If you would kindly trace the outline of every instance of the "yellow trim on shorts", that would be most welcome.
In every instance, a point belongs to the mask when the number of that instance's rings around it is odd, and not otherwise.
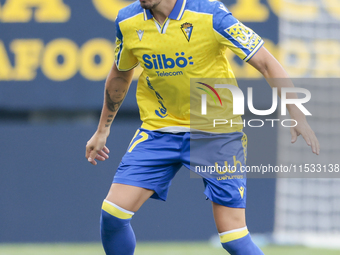
[[[241,140],[244,154],[244,161],[246,164],[247,158],[247,147],[248,141],[247,136],[244,132],[243,135],[243,136]]]
[[[103,210],[108,213],[115,217],[119,218],[120,219],[128,219],[132,218],[133,215],[122,211],[110,204],[105,201],[104,201],[102,205],[102,210]]]
[[[225,243],[239,239],[243,238],[244,237],[249,233],[248,229],[243,229],[243,230],[235,232],[225,234],[221,236],[220,235],[220,239],[221,243]]]

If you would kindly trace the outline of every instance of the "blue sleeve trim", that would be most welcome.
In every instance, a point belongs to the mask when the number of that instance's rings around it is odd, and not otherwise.
[[[244,54],[248,56],[251,52],[243,47],[241,44],[225,31],[225,30],[238,23],[240,22],[237,19],[231,15],[233,14],[222,4],[224,3],[216,2],[216,4],[213,19],[213,26],[214,30],[229,41],[236,47],[240,49],[244,52]]]

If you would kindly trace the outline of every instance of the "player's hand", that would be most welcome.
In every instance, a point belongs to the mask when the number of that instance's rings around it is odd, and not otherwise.
[[[87,143],[86,148],[86,154],[85,156],[91,164],[96,165],[98,165],[97,164],[96,160],[103,161],[104,161],[109,158],[108,153],[109,153],[109,149],[105,146],[106,142],[107,136],[103,134],[100,134],[96,132],[92,137]]]
[[[291,143],[295,143],[297,140],[297,138],[300,134],[303,137],[307,144],[307,145],[311,147],[313,153],[314,153],[319,156],[320,151],[320,147],[319,142],[314,132],[311,128],[306,120],[307,119],[304,119],[296,120],[298,123],[298,125],[290,128],[291,136]]]

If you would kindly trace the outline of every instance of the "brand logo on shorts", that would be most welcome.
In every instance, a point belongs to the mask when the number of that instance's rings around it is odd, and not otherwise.
[[[241,187],[237,189],[239,190],[242,200],[243,199],[244,193],[244,187]]]

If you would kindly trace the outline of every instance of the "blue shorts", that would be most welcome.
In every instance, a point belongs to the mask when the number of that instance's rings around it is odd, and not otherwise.
[[[147,130],[140,128],[137,131],[120,163],[114,178],[113,183],[118,183],[140,187],[156,191],[151,197],[157,199],[166,201],[168,190],[172,180],[179,169],[184,166],[202,176],[205,188],[204,192],[208,199],[216,203],[226,206],[236,208],[245,208],[246,202],[246,180],[245,175],[240,174],[241,167],[245,166],[246,158],[247,136],[242,132],[236,132],[223,134],[193,133],[186,132],[174,134]],[[223,169],[234,169],[233,174],[222,170]]]

